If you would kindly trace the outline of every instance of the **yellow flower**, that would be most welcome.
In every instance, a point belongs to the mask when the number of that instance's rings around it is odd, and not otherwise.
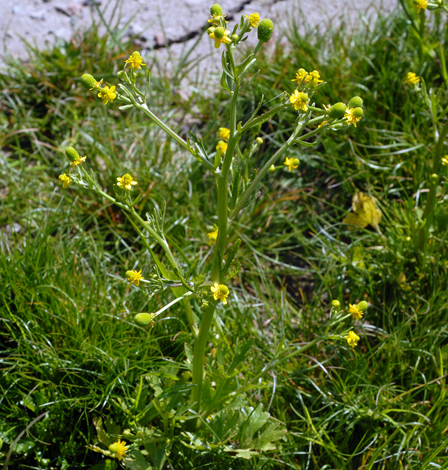
[[[258,13],[254,13],[250,15],[251,16],[245,15],[249,20],[249,24],[251,28],[256,28],[260,22],[261,21],[260,17]]]
[[[229,129],[224,127],[220,127],[219,130],[219,138],[225,141],[226,141],[229,139],[230,135],[230,131]]]
[[[312,79],[312,85],[315,87],[317,87],[319,83],[323,82],[323,80],[320,80],[320,73],[316,70],[315,70],[311,72],[309,76],[310,78],[310,82]],[[308,76],[306,80],[307,82],[308,80]]]
[[[132,186],[138,184],[137,182],[133,180],[132,176],[128,174],[126,174],[122,176],[124,177],[117,177],[117,182],[118,180],[117,186],[124,188],[122,189],[133,190]]]
[[[428,1],[426,0],[414,0],[414,3],[417,9],[418,13],[420,13],[421,9],[425,9],[426,10],[428,5]]]
[[[283,164],[287,166],[289,171],[293,172],[294,170],[294,169],[298,168],[299,163],[300,163],[299,159],[295,158],[289,158],[287,156]]]
[[[214,24],[220,24],[220,22],[221,18],[225,18],[226,15],[222,14],[223,15],[213,14],[212,13],[212,18],[207,20],[209,21],[207,22]],[[226,23],[228,23],[227,21]]]
[[[130,64],[130,66],[136,70],[142,67],[141,66],[141,65],[145,65],[147,64],[143,63],[143,59],[138,51],[134,51],[125,62],[126,63]]]
[[[347,109],[344,115],[344,116],[347,120],[349,124],[353,124],[355,128],[356,126],[357,128],[357,122],[361,119],[362,115],[358,117],[354,115],[354,110],[358,109],[359,108],[354,108],[355,109],[350,108],[351,109]]]
[[[93,85],[90,89],[89,91],[96,91],[96,90],[101,88],[103,84],[103,79],[99,80],[101,81],[95,81]]]
[[[320,124],[319,124],[318,128],[320,128],[326,125],[327,123],[328,125],[328,121],[324,121]]]
[[[144,278],[141,274],[142,270],[138,271],[134,270],[130,270],[126,272],[126,275],[127,279],[130,283],[131,284],[135,284],[136,286],[140,286],[139,285],[140,280],[144,280]]]
[[[219,141],[217,147],[216,145],[216,150],[221,149],[221,153],[224,154],[226,153],[228,145],[223,141]]]
[[[305,78],[305,82],[307,82],[312,78],[306,79],[310,76],[306,70],[300,67],[296,73],[296,75],[295,79],[290,80],[292,81],[296,81],[299,85]]]
[[[212,287],[211,285],[211,290],[213,293],[214,300],[216,300],[220,299],[223,303],[223,304],[227,304],[227,297],[229,294],[229,290],[226,285],[215,283]]]
[[[68,186],[73,180],[68,176],[65,173],[61,175],[60,174],[59,178],[62,182],[63,183],[63,187],[64,189],[68,187]]]
[[[404,82],[406,84],[416,84],[420,81],[420,77],[416,75],[416,74],[412,72],[408,72],[406,78]]]
[[[293,105],[295,109],[296,110],[300,110],[299,109],[305,112],[308,110],[307,104],[309,100],[308,94],[295,90],[294,94],[290,96],[290,101]]]
[[[105,87],[99,90],[98,97],[102,98],[103,100],[103,104],[106,105],[110,100],[111,104],[116,97],[117,97],[117,93],[115,91],[115,86],[111,86],[109,89],[109,86],[105,86]]]
[[[208,233],[207,236],[208,234],[210,244],[214,244],[216,242],[218,235],[218,229],[217,229],[213,231]]]
[[[84,162],[85,161],[87,157],[85,156],[83,157],[79,157],[74,160],[75,161],[70,162],[70,165],[74,167],[75,167],[80,164]]]
[[[364,312],[360,309],[358,305],[355,305],[349,304],[349,313],[352,314],[352,315],[355,320],[359,320],[361,319]]]
[[[125,446],[125,442],[118,439],[119,440],[115,443],[109,446],[109,451],[114,453],[116,458],[119,460],[122,460],[124,456],[125,458],[126,456],[126,452],[129,448]]]
[[[444,166],[448,165],[448,155],[445,155],[442,159],[441,161]]]
[[[350,347],[351,346],[353,348],[355,347],[360,339],[360,338],[357,334],[352,331],[350,331],[348,335],[347,334],[346,339]]]
[[[229,36],[230,35],[230,31],[225,29],[221,27],[218,27],[209,33],[210,38],[215,40],[215,45],[214,43],[215,48],[219,48],[221,44],[222,43],[226,44],[230,44],[232,42]]]

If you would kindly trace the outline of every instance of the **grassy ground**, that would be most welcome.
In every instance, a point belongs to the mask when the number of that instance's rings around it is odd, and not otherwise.
[[[179,444],[167,459],[172,468],[253,469],[419,469],[448,468],[448,420],[444,366],[448,360],[446,200],[437,216],[439,221],[426,258],[417,257],[407,238],[412,236],[411,216],[423,204],[433,137],[428,112],[416,94],[402,84],[407,71],[414,70],[447,101],[437,62],[420,58],[409,23],[401,15],[379,19],[370,31],[347,32],[346,27],[317,37],[312,31],[300,37],[292,27],[288,37],[291,51],[278,46],[259,59],[260,76],[245,97],[240,116],[252,110],[263,93],[268,101],[284,90],[293,91],[291,79],[298,67],[317,69],[329,83],[314,96],[324,105],[359,95],[365,100],[365,115],[358,128],[326,133],[313,148],[295,150],[302,163],[297,173],[272,174],[230,238],[243,240],[239,258],[244,269],[234,284],[232,302],[221,313],[211,343],[237,344],[250,336],[255,340],[245,375],[253,376],[283,341],[307,342],[325,329],[331,299],[347,304],[365,299],[372,303],[364,322],[355,329],[362,339],[355,352],[340,342],[320,343],[306,354],[276,368],[263,387],[248,397],[251,406],[263,402],[274,418],[286,424],[288,433],[275,450],[245,461],[226,455],[194,451]],[[139,238],[117,208],[86,191],[60,188],[57,176],[68,169],[61,149],[73,144],[89,157],[103,187],[111,187],[117,175],[132,171],[145,191],[138,207],[142,213],[166,201],[169,240],[190,254],[207,249],[207,228],[215,222],[210,195],[214,190],[213,179],[172,149],[158,129],[137,115],[95,105],[79,86],[77,77],[86,71],[111,78],[133,46],[126,43],[126,53],[119,52],[111,41],[93,31],[45,52],[32,51],[30,64],[12,63],[8,73],[0,75],[0,159],[0,261],[1,333],[0,460],[11,468],[89,468],[103,459],[86,447],[96,442],[95,416],[110,417],[118,424],[127,419],[120,403],[131,403],[142,373],[170,374],[166,358],[180,367],[185,357],[184,343],[191,341],[181,315],[175,308],[150,331],[134,326],[132,318],[138,311],[153,311],[166,300],[159,296],[150,300],[123,281],[124,271],[152,264]],[[224,93],[211,97],[193,90],[188,99],[177,92],[188,63],[176,68],[174,84],[154,61],[151,93],[153,110],[183,133],[188,129],[199,130],[210,147],[215,145],[217,127],[225,124],[226,103]],[[341,222],[351,205],[352,196],[360,190],[376,197],[383,214],[379,233],[369,229],[350,231]],[[254,167],[262,165],[282,141],[294,117],[291,109],[262,126],[264,142]],[[447,30],[435,24],[430,33],[446,46]]]

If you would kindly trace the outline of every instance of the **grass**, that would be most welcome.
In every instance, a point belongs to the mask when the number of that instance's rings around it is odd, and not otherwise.
[[[317,38],[311,31],[299,37],[297,24],[288,32],[289,53],[279,46],[259,59],[260,76],[243,100],[242,115],[252,110],[263,93],[268,101],[285,89],[292,91],[291,78],[299,66],[317,70],[330,82],[315,95],[319,103],[333,103],[360,94],[365,102],[365,115],[358,128],[324,134],[313,148],[293,150],[302,162],[297,174],[272,174],[229,238],[242,237],[240,260],[244,269],[234,283],[228,309],[221,310],[211,345],[231,359],[233,346],[253,337],[254,343],[243,374],[253,377],[283,342],[307,342],[325,330],[331,299],[347,304],[367,298],[371,304],[365,322],[355,328],[362,340],[354,352],[340,342],[324,342],[279,367],[246,399],[252,407],[262,402],[274,418],[286,424],[288,431],[275,450],[245,461],[220,453],[192,450],[178,443],[168,458],[169,468],[296,469],[419,469],[448,468],[445,368],[448,359],[446,205],[440,204],[439,223],[426,259],[419,259],[405,238],[412,235],[412,221],[425,196],[415,197],[429,175],[427,159],[433,148],[429,115],[417,95],[403,85],[403,77],[413,69],[446,98],[437,63],[417,56],[417,44],[408,22],[399,14],[378,20],[370,31],[361,28],[349,35],[344,27]],[[171,370],[181,371],[190,339],[180,310],[175,308],[150,331],[134,326],[132,318],[138,311],[153,311],[166,300],[161,294],[149,299],[122,280],[125,270],[152,266],[140,239],[118,209],[85,191],[60,188],[56,176],[68,169],[60,149],[71,143],[87,155],[103,187],[110,187],[118,174],[133,170],[144,192],[138,208],[142,214],[166,200],[168,236],[189,256],[206,249],[207,227],[215,222],[210,195],[215,190],[212,178],[176,151],[159,130],[133,113],[126,114],[97,105],[77,85],[77,78],[86,71],[110,78],[133,45],[127,42],[124,54],[94,28],[72,41],[41,52],[33,50],[31,63],[12,62],[9,71],[1,75],[0,120],[1,161],[0,216],[1,330],[0,461],[12,468],[90,468],[104,460],[86,447],[97,442],[94,417],[112,418],[117,424],[127,423],[126,404],[131,404],[142,374],[158,375],[166,382]],[[219,91],[214,98],[194,92],[186,99],[173,92],[189,66],[186,57],[172,84],[154,59],[151,94],[155,112],[178,128],[198,130],[211,148],[220,122],[225,122],[226,100]],[[382,211],[381,234],[372,230],[349,231],[342,222],[358,189],[375,196]],[[283,140],[294,116],[290,109],[264,125],[260,132],[265,141],[254,166],[261,166]],[[429,33],[447,45],[447,27],[435,24]]]

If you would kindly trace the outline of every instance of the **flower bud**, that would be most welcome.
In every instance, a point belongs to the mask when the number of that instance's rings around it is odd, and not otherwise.
[[[368,307],[368,303],[366,301],[362,301],[358,303],[358,308],[363,312],[365,312],[366,311]]]
[[[132,433],[130,429],[125,429],[122,434],[123,436],[124,437],[128,439],[136,437],[132,434]]]
[[[256,138],[257,143],[261,145],[262,143],[263,145],[263,139],[259,137]]]
[[[136,315],[135,314],[134,320],[136,324],[140,326],[144,326],[152,322],[153,316],[149,313],[140,313]]]
[[[268,171],[272,173],[275,172],[276,169],[274,165],[271,165]]]
[[[216,28],[212,26],[213,27],[209,27],[207,31],[208,35],[210,35],[214,32]]]
[[[66,150],[66,154],[70,161],[72,162],[76,161],[80,159],[80,157],[77,151],[72,147],[68,147]]]
[[[264,19],[259,23],[258,28],[258,40],[265,43],[269,41],[271,38],[273,33],[273,29],[274,27],[273,22],[269,19]]]
[[[88,74],[83,74],[80,80],[81,84],[87,89],[89,89],[93,88],[96,82],[95,78],[92,75]]]
[[[329,112],[329,117],[333,119],[343,118],[347,108],[345,104],[341,102],[332,105]]]
[[[232,42],[235,43],[239,41],[240,37],[236,34],[232,34],[230,38],[231,38]]]
[[[331,302],[332,308],[334,308],[335,310],[339,310],[340,308],[340,304],[339,300],[334,300]]]
[[[223,11],[221,6],[218,4],[213,4],[210,9],[210,13],[213,17],[213,15],[219,16],[223,15]]]
[[[352,115],[356,118],[361,118],[363,115],[363,109],[361,107],[357,107],[352,110]]]
[[[431,182],[434,184],[436,184],[438,182],[438,178],[439,178],[438,174],[433,173],[430,177]]]
[[[222,39],[225,33],[225,29],[222,27],[218,27],[214,30],[214,34],[216,39]]]
[[[355,108],[360,107],[363,105],[363,101],[361,97],[357,96],[354,96],[349,102],[347,106],[349,108]]]

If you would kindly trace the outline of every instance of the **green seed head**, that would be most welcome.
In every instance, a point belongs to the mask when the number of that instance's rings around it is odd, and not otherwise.
[[[363,312],[365,312],[366,311],[368,307],[368,303],[366,301],[362,301],[358,303],[358,308]]]
[[[300,160],[298,158],[294,158],[293,161],[293,165],[298,165],[300,164]]]
[[[210,14],[212,15],[221,16],[223,13],[222,7],[218,4],[213,4],[210,9]]]
[[[219,27],[214,30],[214,32],[215,38],[220,39],[224,36],[225,32],[225,29],[223,27]]]
[[[113,453],[115,453],[119,452],[120,448],[120,445],[118,443],[114,443],[109,446],[109,451]]]
[[[361,107],[357,107],[352,110],[352,112],[353,116],[357,118],[361,118],[363,115],[363,109]]]
[[[258,31],[258,40],[265,43],[269,41],[271,38],[273,33],[273,29],[274,27],[273,22],[269,19],[264,19],[259,23],[257,33]]]
[[[227,295],[229,293],[229,289],[224,285],[220,285],[219,289],[221,294]]]
[[[94,77],[92,75],[88,74],[83,74],[80,80],[82,85],[87,89],[91,89],[95,85],[96,81]]]
[[[345,104],[341,102],[332,105],[329,112],[329,117],[333,119],[343,118],[347,108]]]
[[[135,323],[140,326],[145,326],[152,322],[152,315],[149,313],[138,313],[134,318]]]
[[[348,104],[348,108],[355,108],[360,107],[363,105],[363,101],[361,97],[357,96],[355,96],[350,100]]]
[[[72,162],[76,161],[80,159],[80,157],[77,151],[72,147],[68,147],[66,150],[66,154],[70,161]]]

